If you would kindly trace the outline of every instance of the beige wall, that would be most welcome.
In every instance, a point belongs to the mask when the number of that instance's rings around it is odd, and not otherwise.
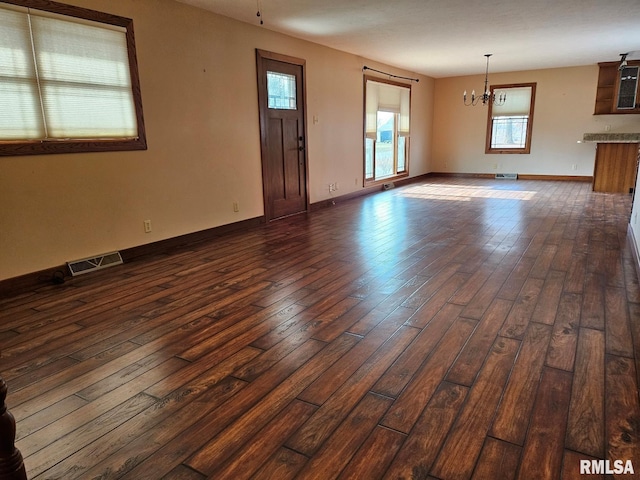
[[[257,25],[244,24],[168,0],[67,0],[68,3],[134,18],[145,119],[149,147],[147,151],[0,158],[0,280],[60,265],[67,261],[144,244],[260,216],[263,211],[255,57],[256,48],[306,59],[310,198],[312,203],[362,190],[362,65],[414,77],[415,73],[402,71],[355,56],[275,33]],[[420,75],[420,82],[412,84],[412,128],[410,169],[412,177],[431,172],[502,173],[591,176],[594,170],[595,145],[577,143],[585,132],[602,132],[608,124],[613,132],[639,131],[639,116],[593,116],[597,66],[577,67],[490,75],[491,84],[538,82],[531,155],[484,155],[486,108],[462,106],[462,91],[482,88],[484,75],[433,80]],[[153,232],[144,234],[143,220],[152,220]],[[338,183],[339,191],[329,194],[328,183]],[[239,202],[240,212],[233,212],[233,202]]]
[[[329,198],[328,183],[339,183],[338,196],[362,189],[362,68],[363,64],[402,75],[412,75],[348,54],[277,34],[261,26],[243,24],[169,0],[67,0],[67,3],[134,18],[148,146],[147,151],[0,158],[0,280],[56,266],[67,261],[153,242],[263,215],[255,52],[257,48],[306,59],[310,198],[312,203]],[[434,79],[423,77],[413,87],[411,176],[430,172]],[[153,232],[144,234],[143,220],[152,220]],[[233,202],[238,202],[241,211],[233,213]]]
[[[589,66],[494,74],[489,75],[490,84],[537,83],[531,153],[527,155],[484,153],[487,121],[487,110],[484,106],[464,107],[461,94],[466,90],[483,91],[484,75],[478,76],[437,79],[435,89],[434,134],[432,157],[433,171],[475,173],[504,173],[593,176],[595,153],[595,144],[578,144],[584,133],[605,132],[605,125],[610,125],[612,132],[637,132],[640,128],[639,115],[593,115],[598,73],[598,66]]]

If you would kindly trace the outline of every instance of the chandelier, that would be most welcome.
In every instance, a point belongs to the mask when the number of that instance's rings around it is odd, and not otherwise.
[[[488,87],[489,58],[493,54],[485,54],[486,59],[486,69],[484,87],[484,91],[482,95],[476,96],[474,89],[472,92],[470,102],[467,104],[467,91],[465,90],[463,94],[464,106],[476,106],[482,100],[482,105],[486,105],[490,102],[499,106],[504,104],[506,100],[506,93],[502,92],[497,98],[495,94],[491,94]]]

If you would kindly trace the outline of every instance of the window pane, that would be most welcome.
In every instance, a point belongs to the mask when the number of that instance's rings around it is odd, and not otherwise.
[[[388,179],[408,173],[408,156],[410,128],[410,87],[392,83],[365,78],[365,117],[364,121],[365,153],[365,180],[372,182]]]
[[[292,75],[268,71],[267,78],[268,108],[275,109],[280,109],[297,110],[296,77]]]
[[[365,138],[365,179],[372,179],[374,176],[374,140],[370,138]]]
[[[487,138],[485,145],[485,153],[495,153],[530,154],[536,87],[536,83],[526,83],[521,84],[499,85],[491,86],[490,93],[498,98],[506,95],[506,101],[495,103],[489,101]]]
[[[44,131],[40,106],[37,101],[37,86],[32,82],[12,82],[5,79],[0,79],[0,140],[19,140],[40,139],[44,137]]]
[[[396,114],[390,112],[378,111],[377,118],[377,140],[375,146],[375,156],[376,160],[375,169],[375,175],[376,179],[390,176],[395,174],[394,163],[394,154],[395,124]]]
[[[402,172],[406,171],[406,137],[402,136],[398,137],[397,169],[398,172]]]
[[[527,127],[528,117],[524,116],[518,116],[516,117],[497,117],[492,119],[492,125],[491,148],[501,149],[512,148],[520,149],[525,147],[526,143]]]
[[[137,136],[137,124],[134,107],[125,34],[119,31],[80,24],[53,18],[32,16],[32,24],[35,49],[48,134],[49,138],[100,138],[133,137]]]
[[[134,137],[138,134],[135,113],[131,100],[131,90],[122,90],[112,89],[96,90],[90,86],[82,85],[43,83],[42,87],[43,101],[45,107],[49,138],[103,138]]]
[[[36,139],[44,137],[44,130],[40,105],[30,38],[28,18],[27,14],[0,8],[0,20],[2,27],[0,31],[0,140]]]

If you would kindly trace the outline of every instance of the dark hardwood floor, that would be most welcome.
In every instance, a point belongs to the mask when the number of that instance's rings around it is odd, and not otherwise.
[[[435,178],[263,226],[72,280],[0,301],[0,373],[9,385],[8,406],[17,419],[17,442],[31,479],[307,479],[555,479],[608,478],[612,475],[580,476],[581,459],[629,460],[640,473],[640,409],[637,392],[640,363],[640,290],[626,233],[632,199],[627,194],[593,194],[589,183]]]

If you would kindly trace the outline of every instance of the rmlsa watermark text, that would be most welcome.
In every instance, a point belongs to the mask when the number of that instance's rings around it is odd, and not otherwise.
[[[634,474],[634,468],[631,460],[617,460],[613,461],[607,460],[580,460],[580,475],[605,474],[615,474],[619,475],[624,474]]]

